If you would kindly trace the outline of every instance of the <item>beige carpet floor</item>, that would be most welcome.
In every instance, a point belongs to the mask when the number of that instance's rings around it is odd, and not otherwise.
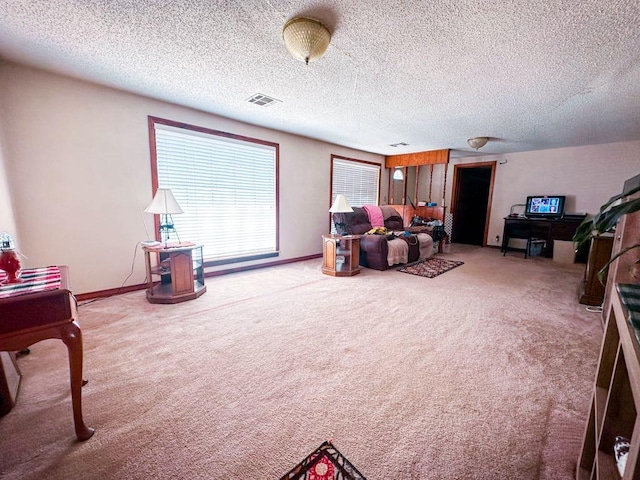
[[[18,360],[24,376],[17,406],[0,421],[0,479],[277,479],[328,438],[369,479],[572,479],[589,404],[602,332],[598,314],[589,312],[577,302],[577,291],[585,266],[561,264],[539,257],[526,259],[516,252],[504,257],[495,249],[455,245],[445,258],[465,261],[464,265],[432,279],[396,272],[364,269],[357,277],[335,278],[320,274],[320,259],[207,279],[207,293],[199,299],[176,305],[149,305],[142,291],[105,299],[79,307],[85,345],[85,376],[90,382],[83,390],[85,419],[97,432],[84,444],[74,441],[65,346],[55,339],[33,345],[31,354]]]

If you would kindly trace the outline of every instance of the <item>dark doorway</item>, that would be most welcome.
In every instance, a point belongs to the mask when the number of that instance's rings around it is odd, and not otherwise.
[[[495,168],[495,162],[484,162],[480,163],[456,165],[454,169],[453,196],[453,219],[452,242],[483,246],[487,244],[487,236]]]

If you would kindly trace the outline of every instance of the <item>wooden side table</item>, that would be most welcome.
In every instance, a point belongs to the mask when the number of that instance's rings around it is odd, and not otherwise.
[[[190,246],[164,247],[150,247],[144,246],[148,287],[146,293],[147,298],[150,303],[172,304],[197,298],[207,291],[204,282],[204,267],[202,249],[202,245],[188,245]],[[154,253],[158,254],[158,265],[152,265],[150,256]],[[160,283],[154,283],[154,277],[160,277]]]
[[[344,236],[333,234],[323,235],[323,262],[322,273],[333,276],[352,276],[360,273],[359,262],[359,253],[360,235],[352,235]]]
[[[70,290],[67,266],[49,267],[59,271],[60,282],[52,289],[27,293],[19,290],[9,293],[0,300],[0,351],[16,351],[28,348],[32,344],[48,339],[60,339],[67,347],[69,363],[72,408],[76,437],[82,441],[89,439],[95,431],[84,423],[82,412],[82,396],[83,348],[82,333],[77,321],[78,317],[76,302]],[[26,288],[29,283],[28,276],[38,274],[38,270],[23,271],[22,276],[25,282],[20,285]],[[9,402],[9,407],[15,403],[15,398],[10,396],[2,402]],[[46,283],[46,279],[37,278],[39,282]],[[11,287],[6,285],[2,288],[7,289]]]

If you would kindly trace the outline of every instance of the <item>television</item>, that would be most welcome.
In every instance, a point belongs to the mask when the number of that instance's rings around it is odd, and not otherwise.
[[[535,196],[528,196],[527,199],[525,213],[525,217],[532,218],[559,218],[564,215],[565,196],[557,195],[537,195]]]

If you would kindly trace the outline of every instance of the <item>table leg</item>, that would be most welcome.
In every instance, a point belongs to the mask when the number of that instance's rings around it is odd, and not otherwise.
[[[61,338],[67,347],[69,360],[71,390],[73,414],[76,436],[81,441],[89,439],[94,433],[94,429],[86,426],[83,420],[81,398],[82,394],[81,390],[83,381],[82,377],[83,361],[83,354],[82,333],[77,323],[74,321],[61,326]]]

